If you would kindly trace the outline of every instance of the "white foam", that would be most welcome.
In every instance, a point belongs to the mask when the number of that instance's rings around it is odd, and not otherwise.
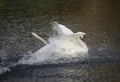
[[[0,67],[0,74],[2,74],[8,71],[10,71],[10,69],[6,67]]]

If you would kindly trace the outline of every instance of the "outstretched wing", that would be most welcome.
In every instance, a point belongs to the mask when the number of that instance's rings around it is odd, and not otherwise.
[[[51,22],[52,26],[52,28],[51,26],[53,33],[52,31],[52,35],[49,39],[49,42],[56,40],[60,37],[66,35],[73,34],[73,32],[65,26],[56,22]]]
[[[53,33],[56,33],[54,34],[58,36],[65,35],[73,34],[73,32],[65,26],[56,22],[53,22],[51,23],[53,27],[52,26]]]

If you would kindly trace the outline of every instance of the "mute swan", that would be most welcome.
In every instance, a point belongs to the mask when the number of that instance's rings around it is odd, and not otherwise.
[[[88,49],[84,42],[83,43],[82,39],[86,33],[82,32],[73,33],[72,31],[65,26],[56,22],[52,22],[51,24],[52,24],[53,35],[49,38],[49,43],[47,44],[43,47],[34,53],[32,54],[31,55],[27,60],[24,60],[24,63],[38,63],[43,62],[49,60],[55,60],[61,58],[68,58],[82,56],[86,55],[88,53]]]
[[[83,39],[83,37],[87,34],[83,32],[81,32],[73,33],[72,31],[65,26],[56,22],[52,22],[53,28],[52,26],[53,33],[52,37],[49,38],[49,43],[55,42],[56,39],[58,43],[57,45],[59,45],[58,48],[60,51],[60,52],[64,52],[60,50],[63,50],[63,48],[65,52],[66,50],[66,53],[70,54],[70,52],[74,52],[71,54],[75,54],[73,53],[77,52],[81,54],[82,53],[83,54],[87,54],[88,53],[88,49],[86,45],[85,44],[81,39]]]

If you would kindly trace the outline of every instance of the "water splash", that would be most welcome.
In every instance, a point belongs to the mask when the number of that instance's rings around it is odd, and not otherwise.
[[[37,64],[35,63],[39,64],[49,62],[53,62],[55,63],[59,61],[60,63],[61,61],[65,63],[70,61],[74,58],[80,58],[81,60],[81,57],[85,57],[87,55],[88,51],[88,49],[84,42],[83,43],[82,39],[86,33],[82,32],[73,33],[72,31],[65,26],[60,24],[56,22],[52,22],[53,28],[52,27],[53,31],[53,35],[49,38],[49,43],[47,44],[43,47],[34,53],[31,53],[30,55],[23,57],[24,58],[17,63],[20,64]]]
[[[0,74],[2,74],[8,71],[10,71],[10,69],[6,67],[0,67]]]
[[[87,46],[85,44],[82,40],[82,39],[85,34],[84,32],[79,32],[75,33],[73,32],[65,26],[60,24],[56,22],[52,22],[53,28],[52,26],[53,33],[52,37],[51,35],[48,41],[49,43],[47,44],[37,51],[33,53],[34,52],[29,52],[26,54],[22,55],[23,57],[17,62],[13,62],[9,63],[9,65],[4,66],[6,67],[0,67],[0,74],[7,72],[5,71],[10,71],[9,67],[10,68],[20,64],[28,64],[33,65],[34,63],[34,65],[38,64],[36,65],[45,64],[52,64],[65,63],[76,62],[82,60],[83,60],[88,57],[88,53],[87,55],[88,50]],[[2,54],[4,54],[3,51]],[[6,59],[6,56],[5,57]]]

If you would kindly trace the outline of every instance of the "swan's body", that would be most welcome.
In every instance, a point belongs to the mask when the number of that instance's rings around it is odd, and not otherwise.
[[[52,37],[49,38],[49,43],[37,51],[33,54],[31,56],[27,61],[26,59],[26,63],[36,63],[43,62],[49,60],[53,60],[53,59],[55,60],[61,58],[67,58],[74,57],[83,56],[87,54],[88,53],[88,49],[84,42],[80,39],[81,36],[81,38],[86,34],[82,32],[74,33],[69,29],[63,25],[59,24],[55,22],[53,22],[52,25],[53,25],[52,30],[53,28],[53,33]]]

